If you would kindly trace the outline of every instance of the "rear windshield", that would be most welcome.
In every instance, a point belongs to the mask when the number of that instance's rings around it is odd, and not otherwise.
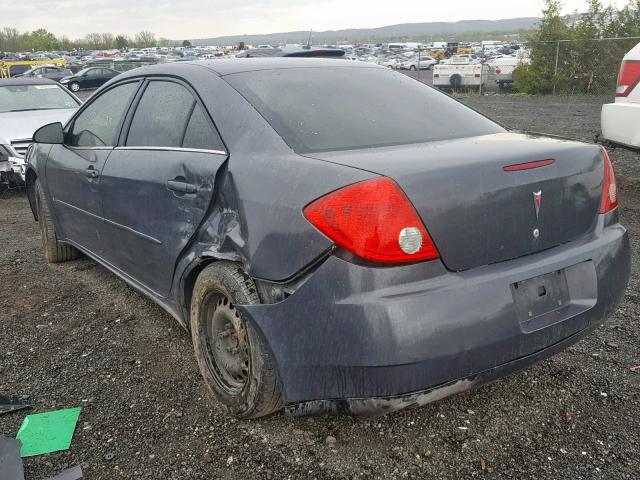
[[[490,134],[504,131],[501,127],[474,111],[443,94],[402,74],[381,68],[328,67],[324,68],[296,68],[254,71],[228,75],[223,77],[251,103],[293,150],[299,153],[353,149],[426,142]]]

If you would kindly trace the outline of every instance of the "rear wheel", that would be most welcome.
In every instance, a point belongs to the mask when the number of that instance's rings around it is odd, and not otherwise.
[[[36,209],[40,228],[43,247],[46,259],[50,263],[56,263],[68,261],[78,258],[79,254],[78,250],[72,246],[59,242],[53,221],[40,181],[36,178],[35,185]]]
[[[241,418],[256,418],[275,412],[281,408],[281,389],[272,355],[259,334],[240,314],[234,305],[239,304],[251,305],[260,303],[255,284],[239,265],[221,260],[205,268],[198,277],[192,295],[191,328],[196,358],[202,375],[210,392],[235,415]]]
[[[416,71],[417,69],[415,65],[411,65],[409,69],[412,71]]]

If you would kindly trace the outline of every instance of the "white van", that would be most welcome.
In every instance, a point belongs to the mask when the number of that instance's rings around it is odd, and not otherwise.
[[[618,77],[615,103],[603,105],[601,116],[602,135],[604,139],[633,148],[640,149],[640,44],[638,44],[624,57]]]

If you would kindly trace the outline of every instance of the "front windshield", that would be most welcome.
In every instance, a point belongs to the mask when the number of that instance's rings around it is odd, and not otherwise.
[[[58,85],[45,84],[43,85],[18,85],[4,86],[0,85],[0,113],[35,110],[66,109],[77,108],[79,104],[73,97]]]

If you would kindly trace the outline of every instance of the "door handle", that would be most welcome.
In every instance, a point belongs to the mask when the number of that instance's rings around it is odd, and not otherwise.
[[[96,178],[100,175],[99,174],[98,170],[94,169],[94,167],[93,166],[89,166],[85,171],[85,175],[89,178]]]
[[[192,194],[197,192],[197,187],[194,185],[181,180],[168,180],[166,184],[167,188],[178,193],[187,194]]]

